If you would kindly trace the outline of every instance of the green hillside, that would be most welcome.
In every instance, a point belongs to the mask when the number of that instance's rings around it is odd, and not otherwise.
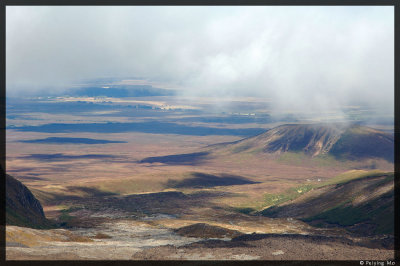
[[[339,176],[322,184],[313,186],[313,188],[307,187],[307,191],[302,191],[298,193],[288,193],[280,195],[275,195],[276,201],[274,205],[270,199],[274,196],[268,196],[266,202],[267,208],[259,213],[265,216],[278,218],[287,217],[298,218],[315,226],[324,227],[339,226],[343,226],[350,231],[365,234],[394,234],[394,174],[374,172],[365,173],[361,171],[349,171],[351,172]]]

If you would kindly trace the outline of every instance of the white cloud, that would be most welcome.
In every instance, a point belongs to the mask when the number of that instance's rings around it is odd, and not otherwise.
[[[6,13],[7,93],[16,96],[41,90],[61,90],[82,79],[90,78],[120,76],[138,76],[179,85],[184,95],[212,95],[220,97],[239,95],[252,95],[273,97],[276,108],[291,108],[316,109],[339,106],[355,100],[375,104],[386,105],[389,110],[393,110],[394,74],[394,7],[37,7],[8,7]]]

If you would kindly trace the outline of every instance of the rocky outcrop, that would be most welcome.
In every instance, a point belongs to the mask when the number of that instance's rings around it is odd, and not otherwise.
[[[204,223],[198,223],[187,226],[185,226],[175,230],[175,234],[176,233],[180,235],[188,237],[209,238],[219,238],[230,237],[230,238],[242,235],[242,233],[238,231],[225,228],[219,226],[215,226]]]

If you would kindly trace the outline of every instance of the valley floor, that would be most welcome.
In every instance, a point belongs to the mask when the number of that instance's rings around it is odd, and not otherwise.
[[[392,260],[394,255],[391,245],[392,238],[372,236],[368,237],[352,234],[342,228],[321,228],[313,227],[297,219],[287,218],[273,218],[244,214],[229,210],[226,206],[207,204],[207,198],[221,196],[219,192],[197,193],[193,195],[176,192],[147,193],[146,206],[141,203],[139,195],[117,196],[105,196],[86,199],[85,205],[79,208],[71,209],[68,213],[68,226],[63,229],[50,229],[42,230],[13,226],[6,226],[6,260],[189,260],[367,260]],[[77,206],[79,201],[70,199],[69,204]],[[137,212],[140,206],[143,212]],[[126,209],[129,205],[132,209]]]
[[[384,217],[391,213],[393,184],[393,163],[380,158],[357,160],[340,160],[331,155],[310,157],[298,152],[266,153],[250,147],[262,147],[262,143],[239,140],[288,122],[271,120],[262,100],[239,102],[241,107],[231,114],[211,115],[212,102],[196,104],[208,112],[199,112],[151,108],[155,101],[152,97],[146,109],[118,104],[84,102],[71,103],[73,108],[67,108],[63,100],[16,102],[7,107],[7,172],[29,188],[42,205],[45,214],[59,229],[35,229],[6,225],[6,260],[265,260],[392,260],[394,256],[391,224],[369,219],[369,211]],[[257,116],[239,114],[246,110],[257,110]],[[358,224],[358,234],[346,227]],[[387,132],[393,131],[391,126],[384,126]],[[347,224],[333,224],[339,220]],[[372,178],[361,179],[372,173]],[[307,224],[303,218],[311,218]],[[373,235],[364,234],[376,230]],[[168,106],[182,106],[176,103]],[[159,100],[168,101],[164,96]]]
[[[96,228],[67,230],[63,229],[49,230],[37,230],[11,226],[7,226],[7,238],[6,259],[11,260],[144,260],[262,260],[392,260],[394,256],[394,250],[373,247],[342,237],[313,236],[298,234],[247,234],[231,239],[226,237],[221,239],[213,238],[187,237],[176,234],[173,230],[163,227],[129,221],[119,221],[112,223],[105,223]],[[11,235],[20,233],[23,231],[26,238],[36,239],[29,246],[22,244]]]

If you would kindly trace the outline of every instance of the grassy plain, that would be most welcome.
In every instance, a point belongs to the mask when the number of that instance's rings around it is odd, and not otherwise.
[[[66,228],[94,228],[104,223],[124,219],[135,221],[139,220],[147,226],[158,228],[176,229],[199,223],[204,223],[244,233],[302,234],[349,235],[343,228],[316,228],[298,219],[272,218],[258,215],[265,208],[293,201],[314,189],[345,182],[376,173],[393,171],[393,164],[382,160],[343,161],[330,156],[325,156],[310,158],[299,153],[290,152],[279,155],[214,149],[212,145],[240,140],[247,136],[231,135],[162,134],[154,134],[136,131],[107,133],[101,132],[74,132],[50,133],[35,131],[23,131],[12,127],[7,130],[7,172],[25,184],[42,203],[46,216]],[[61,111],[51,113],[45,110],[41,112],[21,113],[7,121],[8,125],[18,126],[29,125],[37,126],[52,123],[105,123],[109,122],[128,123],[134,121],[166,120],[190,127],[196,126],[237,129],[256,128],[271,128],[282,122],[253,119],[251,111],[268,113],[263,102],[248,99],[234,103],[244,110],[241,115],[221,114],[216,118],[210,114],[196,113],[200,109],[206,109],[212,104],[205,99],[186,111],[179,110],[189,104],[181,102],[166,103],[165,97],[148,101],[141,99],[126,102],[116,101],[117,106],[99,110],[89,110],[67,114]],[[204,159],[187,163],[141,162],[144,158],[194,153],[209,152]],[[52,138],[82,138],[115,141],[123,143],[92,144],[29,142],[19,141]],[[143,112],[123,107],[138,103],[165,107],[162,111],[158,109],[147,109]],[[92,238],[106,241],[111,233],[100,232],[92,233]],[[7,236],[17,242],[15,232]],[[24,241],[17,241],[28,245],[30,240]],[[219,180],[215,184],[209,180]],[[329,211],[325,216],[330,217]]]

